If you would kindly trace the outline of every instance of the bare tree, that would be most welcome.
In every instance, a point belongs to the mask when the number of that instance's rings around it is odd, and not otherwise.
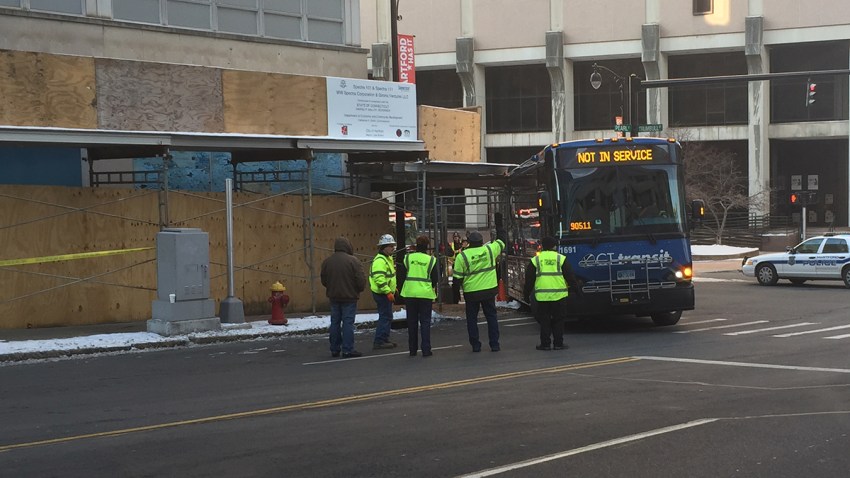
[[[705,202],[707,214],[705,227],[714,233],[718,245],[722,244],[723,236],[730,210],[747,209],[761,198],[748,196],[746,173],[736,164],[734,154],[707,143],[699,142],[685,142],[683,145],[685,161],[685,181],[688,200],[701,199]]]

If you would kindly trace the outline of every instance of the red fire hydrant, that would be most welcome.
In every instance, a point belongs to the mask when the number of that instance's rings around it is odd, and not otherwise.
[[[289,304],[289,296],[284,293],[286,289],[284,285],[278,281],[271,285],[272,296],[267,299],[272,305],[272,316],[268,323],[272,325],[287,325],[288,321],[284,314],[284,308]]]

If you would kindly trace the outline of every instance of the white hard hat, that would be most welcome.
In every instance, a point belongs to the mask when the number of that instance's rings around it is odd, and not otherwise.
[[[380,238],[377,245],[379,246],[394,245],[397,243],[391,234],[385,234],[380,237]]]

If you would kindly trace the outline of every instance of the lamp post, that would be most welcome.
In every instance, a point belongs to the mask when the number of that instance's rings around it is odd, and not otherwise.
[[[633,122],[632,107],[632,83],[633,79],[639,79],[636,74],[630,74],[629,77],[625,77],[604,66],[593,63],[592,67],[593,71],[590,76],[590,82],[591,86],[594,90],[598,90],[602,84],[602,75],[599,70],[606,72],[614,78],[618,86],[620,95],[620,116],[624,117],[624,103],[623,99],[624,91],[624,83],[628,81],[628,115],[627,119],[629,127],[629,135],[633,136],[635,129]]]

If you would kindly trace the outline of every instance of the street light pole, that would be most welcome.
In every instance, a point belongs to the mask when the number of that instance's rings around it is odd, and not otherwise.
[[[623,83],[628,81],[628,115],[627,119],[629,127],[629,136],[632,137],[636,129],[633,120],[633,115],[632,110],[633,106],[632,85],[632,81],[636,79],[640,82],[641,80],[636,74],[632,74],[627,78],[604,66],[593,63],[592,67],[593,71],[590,77],[590,82],[593,89],[598,90],[602,84],[602,76],[599,70],[605,71],[613,77],[617,83],[620,93],[620,110],[621,118],[623,115]]]

